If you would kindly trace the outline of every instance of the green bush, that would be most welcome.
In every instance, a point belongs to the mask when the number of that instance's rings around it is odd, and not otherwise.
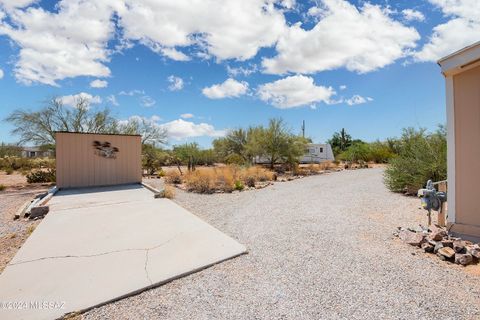
[[[242,181],[238,180],[235,181],[234,189],[237,190],[242,191],[245,187]]]
[[[10,167],[7,167],[5,170],[6,174],[9,175],[13,174],[14,170]]]
[[[392,158],[385,172],[385,184],[391,191],[400,192],[414,193],[425,185],[428,180],[438,181],[445,180],[447,176],[447,151],[446,132],[444,127],[440,127],[438,130],[431,134],[427,134],[424,129],[416,130],[412,128],[405,129],[399,142],[398,151],[398,156]]]
[[[29,183],[44,183],[55,182],[56,180],[56,174],[55,169],[50,169],[46,170],[35,170],[26,175],[27,181]]]
[[[340,160],[354,162],[365,161],[369,161],[371,156],[371,152],[370,147],[367,143],[361,142],[357,142],[348,147],[345,151],[341,153],[338,157]]]

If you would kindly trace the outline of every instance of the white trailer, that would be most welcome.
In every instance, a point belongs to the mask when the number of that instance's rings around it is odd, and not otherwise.
[[[312,143],[307,145],[306,151],[300,160],[300,163],[319,163],[327,161],[333,161],[335,160],[333,152],[330,144],[314,144]]]

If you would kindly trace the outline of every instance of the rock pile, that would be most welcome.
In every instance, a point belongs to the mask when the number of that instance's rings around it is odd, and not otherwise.
[[[449,235],[446,229],[435,226],[425,227],[419,225],[416,229],[408,228],[407,229],[400,227],[394,233],[395,236],[399,237],[402,241],[415,247],[419,247],[428,253],[436,254],[441,260],[447,261],[465,266],[474,263],[478,263],[480,258],[480,245]]]

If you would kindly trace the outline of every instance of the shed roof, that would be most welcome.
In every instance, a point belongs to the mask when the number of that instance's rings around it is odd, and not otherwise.
[[[438,64],[442,67],[442,73],[446,76],[451,76],[469,69],[480,65],[480,41],[475,43],[438,60]]]

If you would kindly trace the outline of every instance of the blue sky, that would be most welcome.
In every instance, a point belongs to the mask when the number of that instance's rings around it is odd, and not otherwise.
[[[480,40],[480,3],[475,0],[367,1],[323,0],[311,1],[277,0],[188,0],[180,1],[83,0],[43,1],[21,0],[0,0],[0,118],[4,118],[16,108],[37,109],[50,97],[63,97],[67,109],[80,94],[90,99],[92,108],[109,107],[115,116],[123,120],[133,117],[144,117],[170,131],[170,145],[195,140],[206,148],[215,137],[223,135],[228,129],[267,123],[271,117],[282,117],[295,132],[299,132],[302,120],[306,121],[307,135],[317,142],[324,141],[341,128],[346,128],[353,137],[369,141],[399,135],[404,127],[412,126],[432,129],[445,122],[444,80],[435,61],[445,55]],[[13,129],[8,123],[0,122],[1,141],[14,142],[17,138],[9,133]]]

